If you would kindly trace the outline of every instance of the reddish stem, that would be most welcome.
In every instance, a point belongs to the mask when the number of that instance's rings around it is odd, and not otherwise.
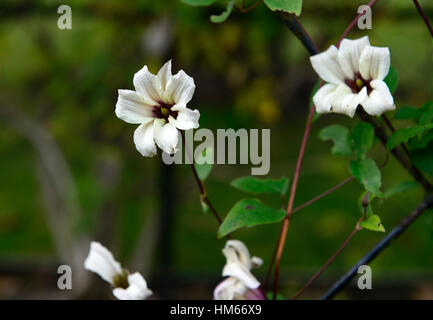
[[[414,3],[418,11],[425,23],[432,37],[433,37],[433,29],[426,15],[420,5],[418,1],[417,0],[413,0]]]
[[[356,24],[361,17],[366,13],[366,10],[362,11],[364,12],[359,13],[351,23],[346,29],[338,41],[336,45],[337,49],[338,48],[342,40],[346,37]],[[379,0],[372,0],[367,6],[371,7],[370,8]]]
[[[321,268],[310,279],[292,298],[292,299],[296,299],[318,278],[327,268],[343,250],[358,231],[362,229],[360,225],[360,223],[363,219],[362,217],[356,224],[354,228],[350,234],[345,240],[342,244],[337,250]]]
[[[315,108],[316,107],[312,106],[309,113],[300,149],[297,162],[292,185],[288,204],[286,212],[286,216],[284,219],[278,244],[276,257],[275,261],[275,265],[274,288],[273,299],[275,299],[277,295],[278,290],[279,270],[281,258],[285,243],[292,210],[298,182],[303,159],[309,135],[313,117],[315,112]]]

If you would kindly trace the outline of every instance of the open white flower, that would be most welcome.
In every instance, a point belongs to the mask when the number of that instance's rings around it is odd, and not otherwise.
[[[115,260],[111,252],[99,243],[93,241],[90,245],[90,252],[84,263],[84,267],[89,270],[98,274],[103,279],[111,284],[114,288],[113,293],[116,298],[120,300],[143,300],[152,295],[152,291],[148,289],[147,284],[143,277],[137,272],[131,275],[121,267],[120,263]]]
[[[388,48],[383,48],[371,46],[367,36],[355,40],[343,39],[339,49],[332,45],[329,49],[322,53],[309,57],[314,69],[323,80],[328,83],[319,89],[312,99],[319,113],[328,113],[332,112],[344,114],[353,117],[356,111],[358,105],[362,105],[363,109],[369,114],[375,116],[382,115],[384,112],[395,109],[394,101],[390,91],[384,80],[389,71],[390,65],[390,53]]]
[[[194,80],[181,69],[177,74],[172,75],[171,70],[171,59],[160,69],[157,76],[149,72],[146,65],[134,75],[133,82],[136,91],[126,90],[118,90],[118,100],[116,106],[115,112],[118,117],[126,122],[133,124],[140,124],[134,133],[134,142],[137,149],[144,157],[153,157],[157,152],[156,145],[168,154],[172,154],[178,151],[176,147],[178,142],[178,130],[187,130],[199,127],[198,121],[200,116],[199,110],[192,110],[186,107],[187,104],[192,98],[195,88]]]
[[[260,283],[250,272],[252,268],[257,268],[261,266],[263,262],[260,258],[253,256],[252,258],[245,244],[238,240],[229,240],[222,251],[227,260],[226,264],[223,269],[222,276],[229,276],[217,286],[214,291],[214,300],[253,299],[264,299],[263,295],[259,289]]]

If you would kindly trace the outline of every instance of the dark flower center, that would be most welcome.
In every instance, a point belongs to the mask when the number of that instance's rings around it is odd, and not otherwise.
[[[160,119],[164,119],[168,121],[169,116],[172,116],[175,120],[177,117],[178,113],[177,111],[173,111],[172,108],[175,104],[169,104],[161,101],[157,101],[159,105],[153,107],[153,113],[156,118]]]
[[[346,85],[347,85],[351,88],[353,93],[359,93],[365,86],[367,89],[367,95],[369,95],[372,90],[372,89],[370,85],[371,80],[366,80],[362,77],[360,73],[356,73],[354,79],[346,79],[345,81]]]
[[[123,269],[122,274],[118,274],[114,276],[113,281],[113,286],[117,288],[121,288],[125,289],[128,288],[129,284],[128,277],[128,273],[125,269],[124,271]]]

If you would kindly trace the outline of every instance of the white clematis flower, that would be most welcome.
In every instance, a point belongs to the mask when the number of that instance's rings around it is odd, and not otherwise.
[[[259,289],[260,283],[250,272],[252,268],[257,268],[261,266],[263,262],[259,257],[250,257],[250,254],[245,244],[238,240],[229,240],[222,251],[226,258],[227,262],[223,269],[222,276],[229,276],[217,286],[214,291],[214,299],[217,300],[250,299],[264,299],[263,295]]]
[[[115,112],[118,117],[126,122],[134,124],[140,124],[134,133],[134,142],[137,149],[144,157],[153,157],[157,153],[156,145],[168,154],[172,154],[178,151],[176,147],[178,142],[178,130],[187,130],[199,127],[198,121],[201,113],[197,110],[192,110],[186,107],[187,104],[192,98],[195,88],[194,80],[181,69],[177,74],[172,75],[171,70],[171,59],[160,69],[157,75],[150,73],[146,65],[136,73],[133,80],[135,91],[127,90],[118,90],[118,100],[116,106]]]
[[[113,293],[116,298],[120,300],[143,300],[152,295],[152,291],[148,289],[147,284],[143,277],[138,272],[131,275],[121,267],[120,263],[115,260],[111,252],[99,243],[94,241],[90,245],[90,252],[84,263],[84,267],[89,270],[98,274],[103,279],[111,284],[114,288]]]
[[[388,48],[375,47],[370,45],[368,36],[355,40],[343,39],[339,49],[332,45],[329,49],[322,53],[310,57],[313,68],[323,80],[328,83],[319,89],[312,99],[319,113],[328,113],[332,112],[344,114],[353,117],[356,111],[358,105],[362,105],[363,109],[369,114],[375,116],[382,115],[384,112],[395,109],[393,97],[386,83],[383,81],[389,72],[390,64],[390,53]]]

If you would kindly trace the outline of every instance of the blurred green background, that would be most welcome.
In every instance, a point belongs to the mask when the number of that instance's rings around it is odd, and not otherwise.
[[[292,35],[278,16],[262,5],[250,13],[234,12],[224,24],[211,24],[208,16],[222,12],[224,6],[192,7],[175,0],[157,1],[49,1],[2,0],[0,7],[0,162],[0,298],[112,298],[108,285],[81,267],[91,240],[101,241],[129,270],[142,272],[158,298],[209,299],[225,262],[221,251],[225,241],[216,239],[217,226],[211,215],[202,214],[197,187],[188,165],[165,166],[160,155],[150,159],[141,157],[134,147],[132,137],[135,127],[118,119],[114,113],[118,89],[132,89],[132,75],[146,64],[154,73],[172,57],[174,70],[182,69],[195,78],[196,92],[189,106],[201,110],[200,126],[207,128],[271,128],[271,177],[292,176],[307,114],[310,93],[316,80],[305,50]],[[326,261],[351,231],[360,214],[356,203],[363,188],[354,180],[344,188],[296,214],[290,226],[282,262],[281,279],[282,294],[289,297]],[[395,96],[397,107],[405,105],[419,106],[432,97],[433,76],[432,41],[412,2],[407,0],[383,0],[373,7],[373,30],[353,30],[350,39],[368,34],[373,45],[390,47],[393,65],[399,73],[400,83]],[[373,263],[373,291],[359,291],[353,285],[338,298],[433,298],[432,214],[428,212]],[[333,122],[352,127],[356,120],[340,115],[327,115],[319,118],[313,125],[295,203],[299,205],[348,177],[349,158],[330,155],[330,144],[317,139],[317,131]],[[322,50],[335,42],[365,1],[305,0],[300,20]],[[384,235],[363,230],[303,297],[316,298],[376,243]],[[216,165],[208,181],[208,195],[221,215],[225,215],[235,202],[246,195],[228,186],[232,179],[250,174],[250,165]],[[266,264],[256,273],[263,281],[279,231],[280,225],[269,225],[236,232],[234,236],[247,244],[252,254],[263,258]],[[390,230],[422,200],[422,191],[418,189],[374,205],[386,229]],[[384,190],[410,178],[392,158],[382,171]],[[75,286],[72,291],[58,291],[56,267],[64,263],[72,265]],[[72,30],[57,29],[57,8],[62,3],[72,7]],[[380,164],[384,158],[384,148],[378,144],[371,154]],[[429,18],[433,21],[433,2],[421,1]],[[269,196],[263,200],[271,206],[279,206],[279,199]],[[403,121],[395,121],[397,127],[405,126]]]

